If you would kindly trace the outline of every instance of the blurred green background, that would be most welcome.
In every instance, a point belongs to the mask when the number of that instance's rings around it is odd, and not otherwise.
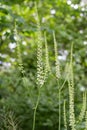
[[[58,48],[59,58],[62,76],[62,83],[65,79],[65,75],[63,73],[67,62],[69,62],[70,53],[70,49],[72,42],[74,45],[74,50],[73,55],[74,63],[73,61],[74,70],[75,92],[75,110],[76,118],[78,118],[78,115],[82,106],[82,93],[87,90],[87,78],[86,80],[87,74],[87,8],[86,4],[83,5],[80,0],[22,0],[0,0],[0,115],[5,115],[8,111],[12,111],[18,119],[20,121],[19,126],[22,130],[32,130],[33,115],[34,107],[36,102],[37,96],[36,73],[36,67],[37,59],[36,55],[37,51],[37,46],[35,41],[36,37],[37,27],[36,23],[36,19],[35,2],[37,2],[39,15],[41,26],[42,36],[46,31],[48,44],[50,59],[50,64],[52,72],[55,74],[54,51],[53,38],[52,34],[53,30],[55,31],[58,44]],[[52,75],[48,77],[47,81],[42,89],[41,94],[40,101],[37,112],[36,123],[36,130],[58,130],[58,104],[59,106],[58,99],[58,89],[57,84],[55,79]],[[16,21],[17,31],[20,38],[20,46],[21,54],[27,82],[25,86],[23,85],[22,80],[22,76],[19,71],[18,66],[17,52],[16,43],[17,39],[14,33],[15,25]],[[68,108],[68,88],[67,82],[62,93],[61,100],[61,105],[62,107],[65,98],[67,102],[67,123],[68,121],[68,113],[69,115]],[[61,111],[62,111],[61,116],[62,123],[61,124],[61,130],[64,130],[63,113],[63,108],[61,107]],[[85,126],[84,121],[77,126],[79,130],[83,130]],[[4,128],[3,127],[4,118],[0,123],[0,127]],[[44,43],[43,46],[44,49]]]

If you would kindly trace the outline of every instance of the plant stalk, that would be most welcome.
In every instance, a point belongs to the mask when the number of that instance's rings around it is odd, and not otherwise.
[[[59,129],[57,130],[60,130],[61,122],[61,106],[60,102],[61,98],[61,90],[59,88]]]
[[[33,126],[32,130],[35,130],[35,125],[36,117],[36,113],[39,102],[40,96],[40,88],[38,91],[38,95],[36,105],[34,111],[33,122]]]

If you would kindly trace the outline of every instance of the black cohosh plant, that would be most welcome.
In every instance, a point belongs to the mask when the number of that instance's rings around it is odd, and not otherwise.
[[[16,40],[17,50],[17,59],[19,71],[23,74],[24,77],[24,69],[22,59],[20,45],[20,38],[17,31],[16,21],[15,23],[14,36],[15,38],[16,36]]]
[[[42,88],[46,79],[48,75],[48,73],[50,70],[49,60],[48,51],[47,41],[46,34],[44,34],[45,44],[45,68],[44,68],[42,56],[43,52],[42,51],[43,43],[42,36],[41,32],[42,34],[41,30],[39,18],[37,8],[37,6],[35,6],[36,10],[36,14],[37,18],[36,16],[37,30],[37,42],[36,40],[37,46],[37,84],[38,92],[38,96],[35,108],[34,109],[33,125],[32,130],[35,130],[35,121],[37,108],[39,103],[40,97],[41,88]]]
[[[78,130],[77,127],[77,125],[81,123],[85,117],[85,130],[87,130],[87,118],[86,99],[86,93],[87,92],[83,93],[83,103],[81,111],[78,118],[76,116],[75,118],[75,113],[74,106],[75,108],[74,97],[74,82],[73,65],[73,45],[72,43],[71,50],[70,59],[70,63],[66,64],[65,71],[66,76],[64,81],[61,86],[61,80],[62,78],[60,70],[60,63],[58,59],[58,51],[56,38],[54,30],[53,32],[54,49],[55,61],[55,75],[57,83],[58,89],[58,100],[59,106],[58,113],[58,130],[61,130],[61,118],[62,110],[61,112],[62,107],[61,102],[61,94],[65,86],[66,81],[68,84],[69,102],[67,103],[68,102],[64,100],[63,110],[64,128],[66,130],[68,130],[67,116],[66,111],[67,113],[66,107],[66,103],[68,104],[69,108],[69,126],[71,130]],[[49,62],[49,53],[48,49],[46,33],[44,33],[44,41],[43,40],[43,38],[41,30],[40,22],[37,9],[37,6],[35,6],[36,10],[36,14],[37,32],[37,37],[36,41],[37,45],[37,84],[38,94],[36,104],[34,108],[33,119],[32,130],[35,130],[36,114],[40,99],[41,90],[44,84],[45,83],[51,69]],[[22,58],[21,57],[20,42],[17,31],[17,28],[15,28],[15,34],[18,40],[17,41],[17,50],[18,62],[19,70],[22,74],[23,75],[22,80],[25,87],[27,83],[24,69],[23,64]],[[43,43],[44,43],[45,47],[45,64],[44,62],[42,56],[43,58]],[[11,130],[17,130],[17,128],[13,129]]]
[[[87,92],[83,93],[83,102],[81,111],[79,115],[77,123],[80,122],[82,122],[83,119],[86,111],[86,101],[87,103],[86,97],[86,93]]]
[[[76,126],[75,117],[74,104],[74,83],[73,70],[73,45],[72,43],[71,50],[71,58],[70,59],[69,72],[70,70],[68,80],[69,94],[69,117],[70,125],[72,130],[76,130]]]
[[[16,22],[15,23],[14,36],[15,38],[16,36],[16,45],[17,53],[17,57],[18,69],[22,76],[22,82],[24,87],[27,87],[28,83],[28,80],[26,76],[25,70],[23,65],[22,54],[20,46],[21,40],[19,39],[21,39],[19,35],[18,34]]]
[[[77,127],[77,125],[81,123],[83,120],[85,116],[85,120],[86,118],[85,114],[86,112],[86,108],[87,110],[86,106],[87,102],[86,104],[86,92],[83,93],[83,103],[81,111],[77,119],[75,116],[75,107],[74,103],[75,105],[74,100],[74,81],[73,66],[73,43],[71,47],[70,64],[69,62],[68,67],[68,72],[67,79],[68,83],[69,95],[69,104],[68,102],[69,108],[69,125],[71,128],[71,130],[78,130]],[[64,100],[64,125],[66,130],[67,130],[67,122],[66,113],[66,109],[65,106],[66,108],[65,103],[66,103]],[[86,120],[85,123],[86,124]],[[86,127],[86,125],[84,126]]]
[[[64,122],[64,126],[65,130],[67,130],[67,124],[66,111],[66,100],[64,100],[63,110]]]
[[[61,77],[60,72],[60,67],[58,59],[58,55],[57,44],[55,36],[55,33],[53,32],[54,45],[55,57],[55,61],[56,75],[56,79],[58,84],[58,88],[59,102],[59,125],[58,129],[60,130],[61,120],[61,107],[60,102],[61,94],[59,80],[60,82],[60,75]]]

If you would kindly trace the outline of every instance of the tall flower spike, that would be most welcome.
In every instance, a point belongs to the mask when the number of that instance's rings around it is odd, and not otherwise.
[[[67,126],[66,113],[66,101],[64,99],[64,124],[65,130],[67,130]]]
[[[29,82],[28,83],[28,79],[25,75],[25,72],[22,59],[20,45],[20,39],[18,35],[17,30],[16,23],[15,25],[15,30],[14,31],[16,39],[17,51],[17,55],[18,59],[17,57],[18,62],[18,66],[19,70],[22,74],[22,80],[24,87],[27,87]]]
[[[53,32],[54,45],[55,56],[55,60],[56,70],[56,75],[57,81],[60,77],[60,68],[58,58],[57,45],[57,44],[55,36],[55,32]]]
[[[37,6],[35,6],[36,8],[36,13],[37,17],[35,18],[37,18],[36,23],[37,21],[37,85],[40,87],[42,87],[44,83],[44,77],[43,68],[42,55],[42,37],[41,32],[40,23],[38,15]]]
[[[73,62],[72,57],[73,49],[73,45],[72,43],[71,50],[71,56],[70,60],[71,58],[70,63],[70,69],[69,67],[70,71],[70,79],[68,79],[69,93],[69,118],[71,129],[72,130],[76,130],[75,126],[76,127],[75,121],[75,117],[74,104],[74,86],[73,73]]]
[[[46,33],[44,33],[45,43],[45,78],[44,76],[45,80],[49,71],[50,72],[49,57],[48,50],[47,40]]]
[[[24,72],[25,74],[23,64],[21,56],[20,44],[20,40],[17,32],[16,22],[15,25],[14,34],[17,40],[16,39],[17,49],[17,54],[18,60],[19,70],[23,75],[24,77]]]
[[[79,116],[79,120],[81,123],[85,115],[86,109],[86,93],[87,92],[83,93],[83,105]]]

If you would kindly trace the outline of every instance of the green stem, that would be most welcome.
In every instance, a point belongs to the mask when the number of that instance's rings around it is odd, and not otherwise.
[[[39,102],[40,96],[40,88],[38,91],[38,96],[36,104],[34,111],[33,122],[33,126],[32,130],[35,130],[35,125],[36,117],[36,113]]]
[[[60,98],[61,94],[61,90],[59,88],[59,129],[57,130],[60,130],[61,122],[61,106],[60,102],[61,96]]]
[[[63,89],[65,84],[67,80],[68,79],[65,79],[60,89],[62,92],[62,88]]]

